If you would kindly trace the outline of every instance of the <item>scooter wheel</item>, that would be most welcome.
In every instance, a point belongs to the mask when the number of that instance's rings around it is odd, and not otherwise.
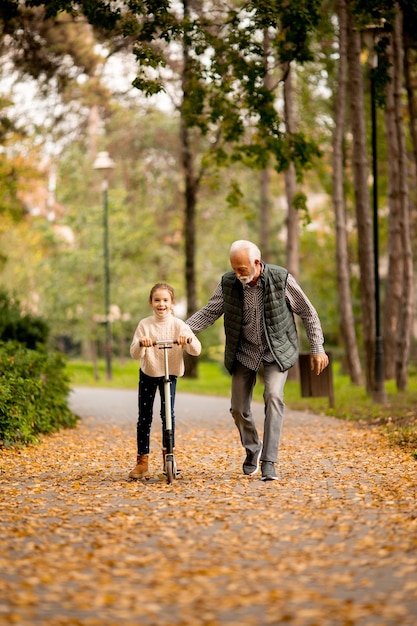
[[[167,480],[168,484],[172,483],[175,477],[174,466],[174,461],[172,460],[167,460],[166,463],[166,468]]]

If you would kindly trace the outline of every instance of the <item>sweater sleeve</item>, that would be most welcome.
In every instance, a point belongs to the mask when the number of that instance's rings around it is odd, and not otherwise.
[[[221,282],[220,282],[206,305],[186,320],[186,324],[191,328],[194,333],[198,333],[211,325],[219,318],[223,315],[223,294]]]
[[[324,352],[324,338],[320,321],[316,310],[306,295],[290,273],[288,275],[286,289],[286,296],[293,312],[302,319],[310,345],[311,353],[318,354]]]
[[[178,320],[179,324],[178,325],[178,330],[177,335],[181,334],[185,335],[191,339],[190,343],[188,343],[184,346],[184,350],[189,354],[193,356],[199,356],[202,348],[201,343],[194,333],[191,330],[187,324],[181,320]]]
[[[130,350],[130,354],[132,358],[136,360],[140,360],[144,356],[146,348],[140,346],[140,340],[145,336],[147,336],[145,329],[145,325],[143,320],[139,322],[139,323],[136,329],[131,343]]]

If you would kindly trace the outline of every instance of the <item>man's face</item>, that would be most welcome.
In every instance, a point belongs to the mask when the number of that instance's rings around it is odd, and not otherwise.
[[[233,253],[230,258],[230,261],[233,271],[240,282],[245,285],[250,283],[259,276],[260,270],[260,262],[257,260],[252,264],[246,251],[241,251]]]

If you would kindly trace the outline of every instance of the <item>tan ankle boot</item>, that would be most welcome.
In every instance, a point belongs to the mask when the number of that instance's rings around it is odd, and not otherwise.
[[[143,455],[137,455],[137,463],[135,467],[129,474],[129,478],[133,479],[137,479],[143,477],[148,473],[149,467],[149,457],[148,453]]]

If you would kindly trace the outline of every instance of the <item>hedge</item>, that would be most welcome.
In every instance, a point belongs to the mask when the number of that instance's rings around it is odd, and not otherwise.
[[[40,435],[57,431],[65,427],[74,427],[79,418],[71,412],[68,406],[68,397],[70,390],[69,380],[65,370],[65,357],[59,353],[33,350],[18,342],[10,341],[4,342],[0,341],[0,446],[13,446],[39,442]]]

